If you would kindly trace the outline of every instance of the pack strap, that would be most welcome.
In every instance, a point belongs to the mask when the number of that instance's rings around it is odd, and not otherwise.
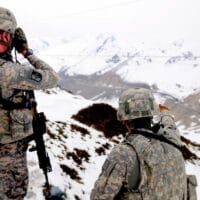
[[[166,143],[173,146],[179,150],[180,151],[181,151],[181,147],[168,140],[168,139],[161,135],[154,133],[150,130],[142,129],[136,129],[138,130],[134,130],[134,134],[130,135],[125,139],[124,143],[131,147],[132,147],[133,151],[136,152],[137,158],[139,162],[140,174],[141,176],[141,172],[145,170],[143,161],[144,157],[151,149],[152,144],[156,143],[157,141]],[[146,184],[147,180],[148,177],[142,175],[138,186],[134,188],[134,184],[132,182],[133,178],[135,175],[135,171],[133,171],[128,179],[128,190],[131,192],[135,192],[140,193],[138,192],[146,193],[148,190],[148,188]],[[151,139],[155,139],[156,140],[151,140]],[[141,143],[142,140],[142,145]]]
[[[15,103],[10,101],[6,99],[4,99],[0,97],[0,104],[2,104],[3,109],[8,110],[8,111],[11,110],[17,109],[21,109],[26,107],[24,103]]]
[[[162,135],[156,134],[158,133],[153,133],[149,131],[149,132],[144,131],[146,130],[139,129],[137,130],[135,130],[134,133],[141,135],[147,138],[152,138],[156,140],[158,140],[162,142],[166,143],[176,148],[180,151],[182,152],[181,150],[181,146],[178,145],[169,140]]]
[[[12,100],[12,98],[18,94],[21,90],[15,90],[13,94],[8,98],[6,99],[2,98],[1,89],[0,91],[0,103],[2,106],[2,108],[8,111],[10,111],[16,109],[22,109],[26,108],[30,109],[31,108],[31,104],[30,101],[23,100],[21,103],[14,103]]]
[[[142,175],[142,172],[145,171],[144,164],[144,156],[151,150],[152,142],[154,142],[149,139],[150,138],[144,137],[140,134],[133,134],[135,135],[130,135],[124,140],[125,144],[131,147],[136,154],[138,163],[138,169],[140,176],[139,182],[137,182],[137,186],[135,182],[133,182],[136,170],[135,169],[133,170],[128,178],[128,183],[127,188],[129,192],[138,193],[146,193],[148,190],[147,183],[146,185],[147,179],[147,177]]]

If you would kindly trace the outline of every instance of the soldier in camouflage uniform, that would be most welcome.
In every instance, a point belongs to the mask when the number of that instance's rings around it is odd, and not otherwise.
[[[31,108],[34,98],[32,91],[39,89],[45,89],[54,87],[57,83],[58,77],[54,70],[47,64],[33,55],[33,51],[28,48],[27,40],[23,31],[19,28],[17,28],[17,22],[12,12],[7,9],[0,7],[0,200],[22,200],[26,194],[28,183],[28,173],[27,168],[26,153],[28,142],[27,137],[33,134],[32,125],[32,115]],[[11,52],[13,48],[24,56],[28,60],[30,64],[23,65],[18,63],[13,62]]]
[[[91,200],[162,200],[187,200],[186,177],[184,159],[180,150],[181,143],[179,133],[176,127],[172,116],[167,108],[163,107],[160,107],[156,104],[153,96],[149,90],[140,88],[130,89],[122,94],[119,100],[118,119],[124,123],[127,128],[128,132],[127,136],[124,141],[114,148],[108,156],[102,168],[102,172],[97,180],[91,193]],[[155,115],[160,116],[160,122],[155,126],[152,125],[152,120]]]

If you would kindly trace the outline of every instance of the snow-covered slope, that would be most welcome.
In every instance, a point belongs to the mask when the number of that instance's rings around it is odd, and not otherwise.
[[[49,121],[48,122],[49,132],[45,135],[47,150],[50,157],[53,170],[49,175],[50,184],[58,187],[67,194],[68,199],[89,199],[90,191],[94,183],[95,179],[97,179],[100,169],[107,154],[113,145],[114,144],[104,137],[102,133],[77,122],[70,117],[78,112],[82,108],[90,105],[94,102],[85,99],[79,96],[75,96],[59,89],[57,89],[50,92],[51,94],[40,92],[35,93],[39,104],[39,111],[44,111]],[[39,168],[36,153],[28,152],[28,160],[30,180],[29,181],[29,190],[26,199],[29,200],[40,200],[44,199],[42,189],[45,180],[40,169]],[[33,141],[30,146],[34,145]]]
[[[199,52],[195,46],[188,44],[182,40],[173,41],[169,43],[164,42],[159,44],[153,43],[145,43],[138,42],[133,38],[123,38],[107,34],[91,35],[89,34],[80,38],[60,39],[55,39],[46,38],[45,42],[42,40],[43,48],[38,53],[38,55],[46,60],[58,71],[62,78],[60,84],[64,87],[76,93],[90,98],[98,95],[98,92],[91,95],[85,95],[84,88],[86,84],[91,85],[88,81],[92,80],[95,84],[100,85],[94,80],[101,80],[107,88],[105,92],[109,93],[111,89],[116,90],[116,77],[121,80],[124,84],[131,83],[145,83],[158,88],[163,91],[170,93],[181,98],[186,96],[200,89],[200,84],[199,80],[200,72],[200,58]],[[121,88],[128,85],[120,85]],[[44,45],[49,46],[44,49]],[[80,81],[72,81],[75,79]],[[69,82],[73,82],[72,86]],[[35,47],[38,47],[37,42]]]
[[[48,126],[49,130],[45,137],[47,150],[51,160],[53,171],[49,175],[50,184],[58,187],[66,193],[67,195],[66,199],[73,200],[89,200],[89,196],[95,180],[97,179],[106,156],[114,145],[122,140],[122,136],[115,136],[112,138],[106,138],[102,132],[79,122],[71,118],[71,116],[77,113],[81,109],[90,106],[94,103],[99,103],[102,101],[96,102],[87,100],[80,96],[72,95],[67,92],[57,88],[58,89],[51,90],[44,92],[37,92],[36,97],[39,105],[38,106],[39,111],[44,111],[48,119]],[[32,152],[28,152],[28,157],[29,173],[30,177],[29,182],[29,189],[25,200],[44,200],[42,189],[44,182],[44,177],[38,165],[36,153]],[[194,129],[187,130],[184,126],[180,126],[182,132],[187,138],[200,143],[200,140],[195,130],[199,130],[198,127],[193,126]],[[188,173],[196,174],[199,180],[200,163],[196,161],[192,162],[187,162],[187,169]],[[198,148],[190,145],[191,150],[200,156],[199,154]],[[164,101],[161,97],[157,96],[157,101]],[[198,197],[200,194],[200,190],[198,187]],[[113,106],[115,107],[117,103],[113,102]],[[33,141],[30,146],[34,145]]]

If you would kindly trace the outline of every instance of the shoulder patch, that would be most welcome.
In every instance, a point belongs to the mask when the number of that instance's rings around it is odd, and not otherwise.
[[[42,74],[36,71],[32,71],[31,76],[31,80],[38,82],[41,82],[42,80]]]

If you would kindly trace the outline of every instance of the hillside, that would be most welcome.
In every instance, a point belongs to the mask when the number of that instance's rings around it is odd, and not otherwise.
[[[199,147],[200,141],[199,137],[200,125],[199,114],[200,102],[200,84],[199,80],[200,72],[200,68],[198,52],[182,40],[173,42],[169,44],[150,46],[143,43],[130,42],[128,43],[109,34],[102,34],[95,36],[89,35],[85,37],[71,39],[39,40],[34,41],[38,56],[42,58],[52,65],[58,72],[61,79],[59,84],[64,90],[58,88],[44,92],[40,91],[36,93],[40,110],[46,113],[48,120],[48,126],[49,130],[45,137],[47,149],[52,162],[53,172],[48,175],[52,186],[57,186],[67,194],[66,199],[75,200],[89,200],[89,195],[95,181],[100,173],[101,167],[107,155],[115,144],[117,144],[123,139],[124,129],[116,121],[115,111],[119,95],[126,89],[132,87],[142,87],[149,88],[154,94],[157,101],[168,106],[175,115],[176,122],[181,133],[183,142],[186,146],[183,151],[186,160],[186,168],[188,173],[197,175],[199,183],[200,172],[200,163],[197,157],[200,157]],[[44,177],[38,167],[37,158],[35,153],[28,153],[30,180],[29,191],[26,198],[28,200],[44,200],[42,188],[44,182]],[[200,190],[198,186],[198,195],[200,198]]]
[[[89,195],[95,181],[100,173],[101,167],[107,155],[115,144],[117,144],[123,139],[124,129],[116,120],[116,113],[114,105],[102,104],[104,101],[95,101],[87,100],[80,96],[72,95],[65,91],[59,89],[55,89],[47,92],[37,92],[36,94],[39,104],[39,110],[43,111],[47,114],[49,131],[45,136],[46,145],[52,164],[53,172],[49,173],[50,185],[58,187],[68,195],[66,199],[75,200],[89,200]],[[200,157],[199,147],[198,143],[200,143],[196,132],[199,126],[193,125],[192,128],[180,125],[182,135],[184,139],[183,142],[191,150],[186,152],[188,159],[194,158],[187,161],[187,169],[188,173],[197,174],[199,179],[200,163],[193,155],[193,153]],[[38,166],[36,153],[28,152],[28,159],[30,179],[29,190],[26,199],[29,200],[44,200],[43,193],[44,176]],[[200,190],[198,188],[198,196]],[[35,144],[33,142],[30,146]]]

